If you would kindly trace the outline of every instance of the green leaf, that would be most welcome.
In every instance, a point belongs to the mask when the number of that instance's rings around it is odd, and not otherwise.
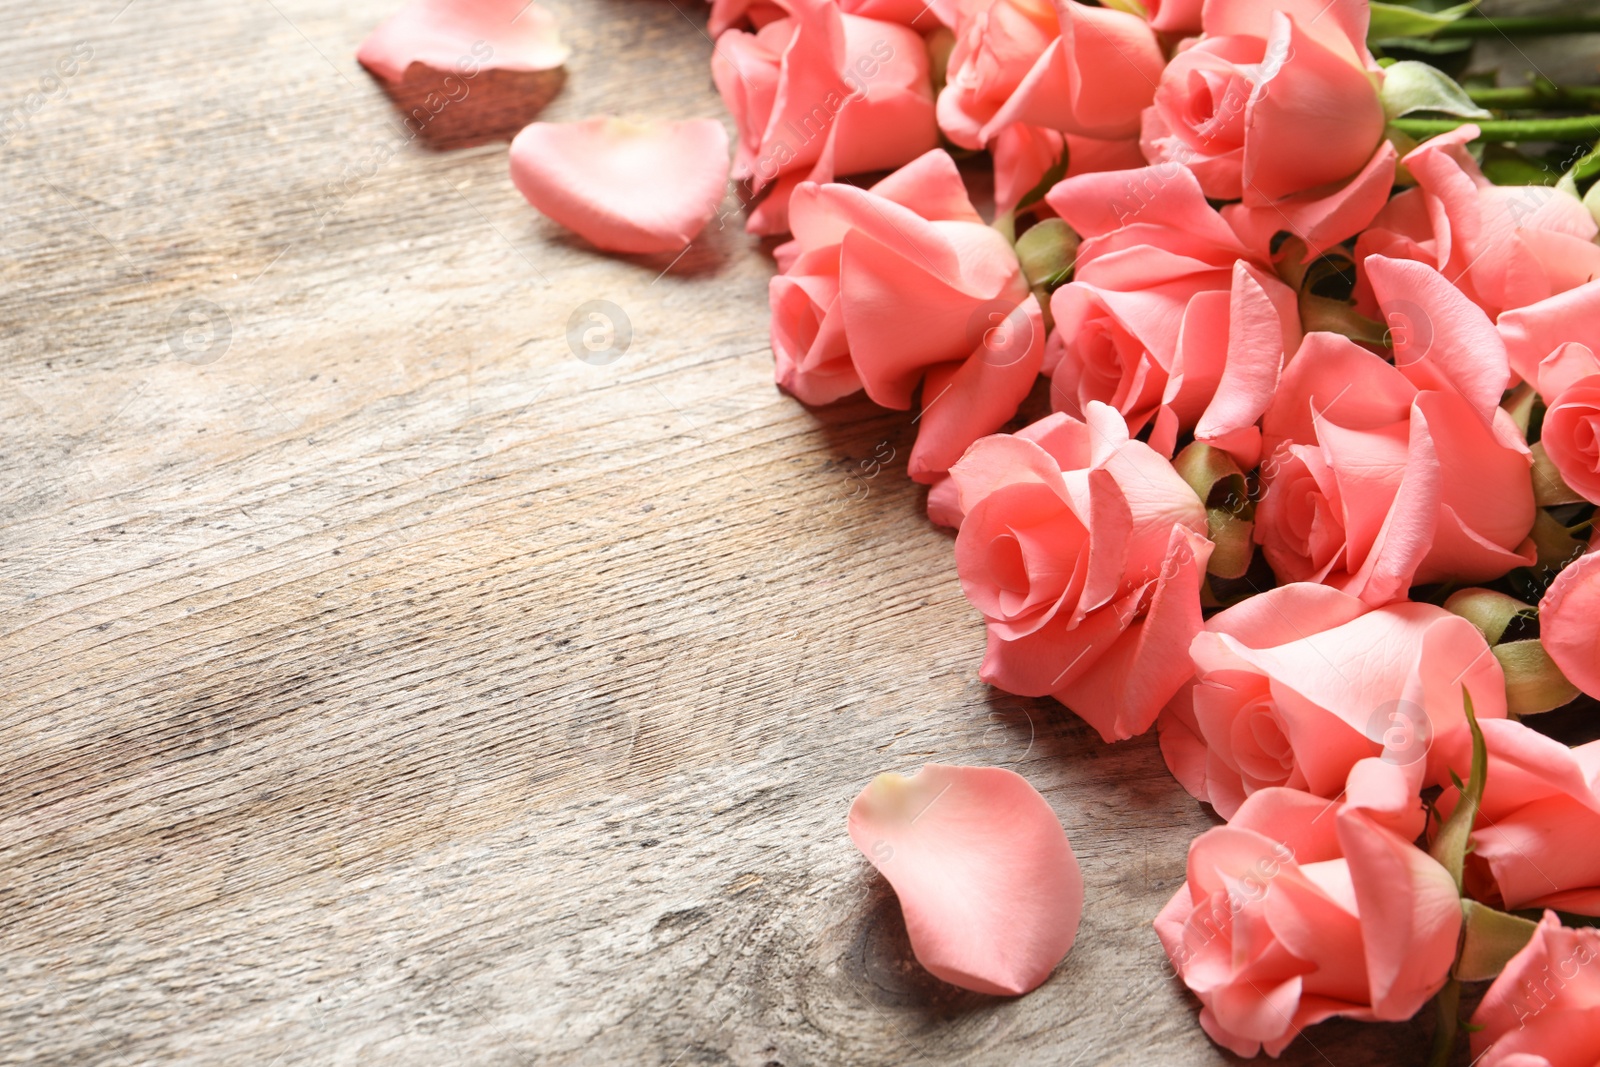
[[[1483,981],[1497,977],[1509,961],[1529,942],[1537,928],[1537,922],[1499,911],[1469,899],[1462,902],[1464,922],[1462,946],[1454,971],[1455,977],[1463,981]]]
[[[1391,120],[1417,112],[1441,113],[1464,118],[1492,118],[1491,112],[1474,104],[1463,88],[1437,68],[1418,61],[1400,61],[1387,68],[1380,94],[1387,118]]]
[[[1459,893],[1463,886],[1464,861],[1471,834],[1482,799],[1487,773],[1487,752],[1484,738],[1475,716],[1470,693],[1463,687],[1464,708],[1472,739],[1471,771],[1466,787],[1462,789],[1456,806],[1444,823],[1429,852],[1451,874]]]
[[[1372,0],[1368,34],[1369,41],[1398,37],[1425,37],[1471,12],[1477,5],[1477,0],[1459,4],[1435,12],[1381,0]]]

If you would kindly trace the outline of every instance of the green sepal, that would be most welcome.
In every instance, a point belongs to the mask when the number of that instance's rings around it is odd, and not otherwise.
[[[1386,117],[1391,120],[1419,112],[1448,114],[1464,118],[1492,119],[1492,113],[1474,103],[1460,85],[1437,68],[1418,61],[1408,60],[1394,63],[1386,69],[1380,94]]]
[[[1454,969],[1454,976],[1462,981],[1484,981],[1497,977],[1511,959],[1527,945],[1537,929],[1537,922],[1503,912],[1467,898],[1462,903],[1464,923],[1460,954]]]
[[[1250,498],[1247,479],[1235,460],[1226,452],[1201,442],[1192,442],[1173,459],[1173,466],[1206,507],[1209,538],[1215,546],[1207,567],[1208,573],[1224,579],[1238,579],[1248,572],[1254,555],[1253,522],[1255,503]]]
[[[1530,446],[1533,458],[1531,473],[1535,503],[1540,507],[1550,507],[1585,502],[1586,498],[1567,485],[1541,442],[1536,442]]]
[[[1505,676],[1508,714],[1517,717],[1538,714],[1562,707],[1577,698],[1579,691],[1563,674],[1538,639],[1528,639],[1496,645],[1491,650],[1500,664]]]
[[[1468,588],[1454,593],[1444,602],[1445,609],[1472,622],[1483,634],[1490,646],[1498,643],[1511,623],[1518,618],[1535,616],[1538,610],[1532,605],[1500,592],[1479,588]]]

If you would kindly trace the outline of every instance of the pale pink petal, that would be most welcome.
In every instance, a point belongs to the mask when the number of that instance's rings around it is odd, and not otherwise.
[[[1600,696],[1600,558],[1592,553],[1580,558],[1561,571],[1540,604],[1540,639],[1552,659],[1572,683],[1591,696]]]
[[[1512,370],[1523,380],[1538,385],[1539,364],[1565,343],[1579,342],[1595,353],[1600,353],[1600,279],[1532,305],[1504,312],[1498,318],[1497,327],[1506,345]],[[1545,395],[1546,401],[1553,401],[1555,396]]]
[[[930,482],[946,472],[976,440],[1001,428],[1015,413],[1039,376],[1045,339],[1045,328],[1038,302],[1032,295],[1005,315],[1003,323],[987,333],[972,355],[962,362],[940,364],[929,369],[922,390],[923,409],[917,439],[908,462],[908,472],[915,481]]]
[[[372,73],[391,85],[402,83],[408,69],[414,62],[441,71],[496,69],[519,71],[544,71],[563,65],[569,50],[561,43],[553,16],[538,5],[524,0],[415,0],[372,31],[357,51],[357,60]]]
[[[611,118],[599,118],[573,123],[533,123],[518,134],[511,147],[511,173],[518,190],[541,212],[604,250],[627,253],[650,253],[681,249],[710,221],[723,195],[728,173],[728,141],[721,123],[707,119],[639,124]]]
[[[1043,983],[1073,945],[1083,908],[1083,879],[1066,835],[1047,801],[1020,776],[1005,769],[928,764],[910,778],[890,773],[877,776],[852,803],[848,829],[853,842],[890,883],[899,898],[913,952],[924,967],[939,978],[966,989],[1005,997],[1025,993]]]
[[[1381,827],[1368,812],[1348,804],[1337,815],[1339,839],[1348,862],[1359,906],[1361,934],[1366,953],[1373,1017],[1393,1021],[1410,1019],[1445,983],[1455,957],[1462,919],[1460,897],[1450,873],[1414,844]]]
[[[1350,179],[1331,187],[1295,194],[1277,202],[1261,204],[1245,203],[1227,205],[1221,213],[1256,256],[1269,258],[1272,239],[1278,232],[1290,232],[1305,241],[1310,255],[1320,254],[1365,229],[1387,202],[1395,177],[1398,153],[1386,142],[1381,143],[1361,171]]]
[[[1385,314],[1393,343],[1395,364],[1417,388],[1458,391],[1487,420],[1498,405],[1511,377],[1504,342],[1487,316],[1440,273],[1426,264],[1374,255],[1363,264],[1375,296]]]
[[[1213,441],[1254,425],[1272,402],[1286,357],[1293,355],[1300,341],[1299,317],[1295,295],[1286,285],[1241,260],[1235,264],[1226,341],[1227,357],[1220,379],[1195,431],[1197,439]]]
[[[1053,695],[1096,729],[1106,741],[1124,740],[1142,733],[1150,727],[1177,689],[1194,675],[1188,652],[1189,645],[1202,628],[1200,589],[1213,545],[1207,539],[1179,525],[1171,528],[1172,547],[1154,583],[1147,615],[1119,636],[1107,651]]]

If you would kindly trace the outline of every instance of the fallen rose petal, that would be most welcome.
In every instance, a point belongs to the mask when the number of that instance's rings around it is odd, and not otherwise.
[[[1083,878],[1065,833],[1048,803],[1024,778],[1006,769],[929,764],[910,777],[889,773],[879,775],[854,799],[847,822],[852,841],[892,885],[900,901],[912,949],[920,963],[935,976],[960,987],[993,995],[1021,995],[1043,983],[1073,944],[1083,909]]]
[[[544,214],[605,250],[624,253],[651,253],[680,249],[697,235],[713,215],[723,195],[728,172],[728,141],[721,123],[708,119],[636,124],[613,118],[600,118],[572,123],[534,123],[518,134],[510,149],[512,180],[530,203]]]
[[[376,28],[360,45],[356,58],[369,71],[392,86],[401,83],[412,63],[446,71],[493,69],[537,72],[562,66],[570,52],[561,42],[554,17],[536,4],[522,0],[415,0]]]

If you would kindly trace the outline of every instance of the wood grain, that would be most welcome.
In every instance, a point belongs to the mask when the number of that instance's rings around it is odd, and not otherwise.
[[[1054,706],[995,694],[975,679],[984,635],[956,585],[949,538],[920,520],[921,493],[904,478],[909,418],[854,402],[810,412],[773,389],[764,315],[770,260],[732,214],[678,258],[597,256],[534,214],[510,186],[502,140],[441,152],[431,142],[474,143],[472,114],[441,138],[410,136],[396,107],[351,58],[390,1],[216,0],[193,4],[0,1],[0,118],[25,109],[4,148],[0,264],[0,662],[0,747],[0,1062],[23,1064],[1202,1064],[1230,1062],[1198,1030],[1192,1000],[1164,976],[1149,920],[1181,880],[1187,842],[1213,822],[1165,773],[1152,737],[1109,748]],[[966,994],[932,980],[912,963],[896,903],[843,833],[847,802],[872,774],[933,760],[1010,765],[1042,789],[1066,825],[1085,867],[1089,902],[1077,949],[1044,989],[1014,1002]],[[720,115],[695,0],[551,0],[575,51],[547,117]],[[1329,1024],[1289,1049],[1286,1064],[1404,1064],[1420,1060],[1428,1027]],[[568,316],[591,299],[624,309],[634,340],[616,362],[591,366],[568,350]],[[859,476],[861,459],[895,454],[877,478]]]

